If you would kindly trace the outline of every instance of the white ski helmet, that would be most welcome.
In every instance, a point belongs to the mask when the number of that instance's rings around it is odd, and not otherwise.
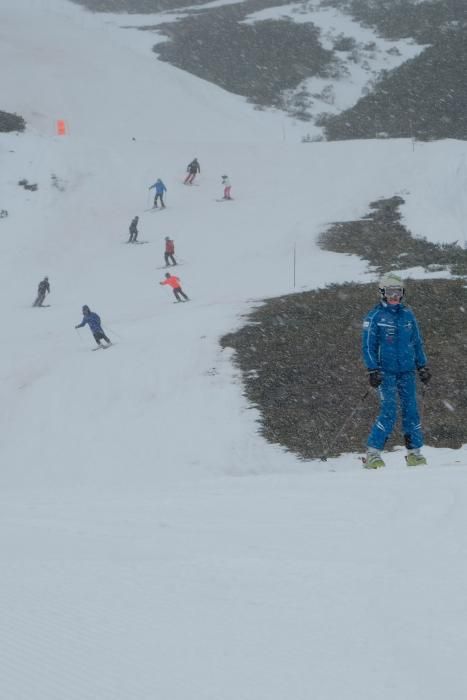
[[[379,284],[379,290],[382,297],[384,301],[388,301],[387,300],[386,290],[390,288],[399,289],[400,291],[399,300],[400,302],[405,294],[405,290],[402,278],[394,273],[387,273],[380,279]]]

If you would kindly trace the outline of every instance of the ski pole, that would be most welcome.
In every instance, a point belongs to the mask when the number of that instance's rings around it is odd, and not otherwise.
[[[338,432],[334,437],[327,449],[320,459],[323,461],[327,461],[327,458],[332,449],[336,444],[338,439],[351,419],[353,418],[357,411],[359,411],[371,390],[367,389],[351,412],[346,419]]]
[[[425,408],[425,398],[426,392],[428,387],[426,385],[422,385],[421,397],[420,418],[420,423],[423,424]]]
[[[315,428],[315,432],[318,436],[321,448],[324,450],[323,454],[326,454],[329,448],[329,444],[327,440],[326,441],[326,448],[325,445],[325,441],[324,441],[322,433],[319,427],[317,417],[315,417],[311,416],[310,419]]]
[[[75,328],[75,330],[77,334],[81,345],[83,345],[83,342],[80,334],[78,330],[78,329]]]
[[[122,340],[122,336],[115,332],[111,327],[107,326],[108,330],[114,335],[121,340]]]

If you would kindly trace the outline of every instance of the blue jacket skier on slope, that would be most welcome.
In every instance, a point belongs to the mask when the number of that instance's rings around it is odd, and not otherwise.
[[[369,381],[371,386],[378,389],[380,400],[380,413],[369,435],[365,466],[370,469],[385,466],[380,453],[393,430],[397,417],[397,394],[400,400],[402,415],[402,424],[405,442],[408,452],[406,459],[408,467],[427,463],[420,450],[423,445],[423,437],[417,404],[415,370],[417,370],[421,381],[426,384],[430,381],[431,373],[428,367],[422,339],[414,312],[401,303],[405,293],[401,278],[394,274],[388,274],[381,279],[379,285],[381,300],[367,315],[363,323],[362,348],[364,361],[369,373]]]
[[[165,185],[159,177],[154,184],[149,187],[149,190],[155,189],[155,194],[154,199],[153,208],[157,208],[158,199],[160,198],[161,208],[165,208],[165,205],[163,199],[164,194],[167,190]]]
[[[76,329],[83,327],[87,324],[92,332],[97,344],[102,347],[108,347],[112,344],[110,340],[103,331],[101,324],[101,320],[97,313],[91,311],[88,305],[84,305],[82,308],[83,318],[81,323],[75,326]],[[107,344],[106,346],[101,345],[101,340],[105,340]]]

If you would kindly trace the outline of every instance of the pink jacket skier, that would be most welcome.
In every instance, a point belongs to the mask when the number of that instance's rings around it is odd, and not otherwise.
[[[231,189],[231,184],[229,179],[227,175],[223,175],[222,178],[222,184],[224,188],[224,193],[223,198],[226,199],[232,199],[230,195]]]

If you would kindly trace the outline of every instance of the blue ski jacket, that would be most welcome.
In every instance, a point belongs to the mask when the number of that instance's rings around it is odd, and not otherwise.
[[[89,312],[91,313],[84,315],[81,323],[76,328],[84,327],[84,325],[88,324],[90,329],[92,333],[103,332],[101,325],[101,320],[97,313],[93,312]]]
[[[364,361],[368,370],[378,369],[391,373],[399,373],[411,371],[427,365],[427,361],[419,328],[413,311],[402,304],[391,305],[381,302],[368,313],[363,322],[362,347]]]
[[[167,191],[166,187],[162,181],[163,180],[158,179],[154,184],[149,187],[149,189],[151,189],[155,188],[156,192],[156,194],[162,194]]]

